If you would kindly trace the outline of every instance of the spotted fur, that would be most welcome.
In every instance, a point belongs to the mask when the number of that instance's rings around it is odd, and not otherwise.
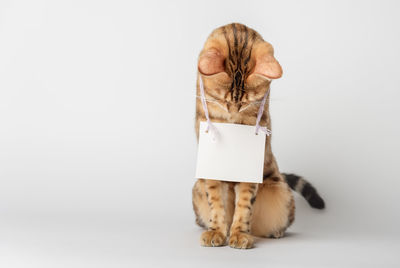
[[[198,179],[193,188],[193,206],[196,217],[196,222],[207,230],[201,235],[200,242],[202,246],[222,246],[227,243],[234,248],[251,248],[254,242],[253,235],[257,236],[278,238],[283,236],[286,229],[293,223],[295,214],[295,205],[290,187],[291,177],[280,173],[278,166],[271,150],[271,136],[266,137],[263,184],[216,181],[211,178]],[[255,125],[261,99],[269,88],[271,79],[280,77],[281,73],[280,65],[273,56],[273,48],[254,30],[242,24],[234,23],[219,28],[213,31],[207,40],[199,58],[199,70],[198,75],[203,77],[206,98],[214,100],[207,103],[210,119],[214,122]],[[200,99],[196,104],[196,131],[198,136],[199,122],[206,120]],[[271,129],[268,96],[260,124]],[[302,191],[313,194],[314,192],[303,187]],[[199,95],[199,83],[197,83],[197,95]],[[309,203],[312,198],[305,195]]]

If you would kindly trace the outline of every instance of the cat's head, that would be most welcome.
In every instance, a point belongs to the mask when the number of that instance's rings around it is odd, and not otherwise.
[[[269,86],[271,79],[276,79],[282,77],[282,69],[279,63],[274,57],[273,47],[260,36],[256,31],[241,24],[235,23],[215,29],[208,38],[200,54],[198,62],[198,70],[203,79],[208,94],[217,99],[232,103],[237,103],[250,102],[262,98]]]

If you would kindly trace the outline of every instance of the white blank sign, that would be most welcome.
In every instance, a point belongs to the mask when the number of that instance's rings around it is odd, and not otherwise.
[[[211,179],[225,181],[261,183],[263,180],[263,171],[266,134],[261,131],[256,136],[255,131],[255,126],[223,123],[213,123],[214,127],[218,130],[218,138],[214,141],[210,132],[206,133],[207,122],[200,122],[200,127],[196,174],[196,178]]]

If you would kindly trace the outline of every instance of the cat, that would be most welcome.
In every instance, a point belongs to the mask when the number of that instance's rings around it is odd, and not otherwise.
[[[192,191],[192,200],[197,224],[206,229],[201,235],[200,242],[201,246],[222,246],[226,244],[233,248],[245,249],[252,248],[254,244],[254,236],[278,238],[282,237],[289,226],[293,223],[295,216],[295,205],[291,189],[300,193],[309,203],[314,208],[322,209],[326,206],[323,200],[311,184],[297,175],[280,173],[278,166],[271,150],[271,136],[266,137],[263,183],[243,183],[219,181],[211,178],[197,180]],[[209,115],[212,122],[243,124],[248,125],[255,125],[260,102],[270,85],[272,79],[279,79],[282,75],[282,69],[279,63],[274,57],[273,47],[267,42],[254,30],[242,24],[233,23],[215,29],[208,38],[198,58],[197,96],[199,96],[199,80],[201,75],[203,82]],[[196,102],[196,121],[195,128],[198,139],[199,133],[199,123],[206,120],[200,98]],[[269,112],[269,96],[261,120],[261,125],[271,129],[271,124]]]

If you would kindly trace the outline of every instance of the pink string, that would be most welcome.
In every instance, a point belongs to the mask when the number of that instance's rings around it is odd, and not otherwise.
[[[201,100],[203,108],[207,122],[206,133],[210,132],[212,137],[212,141],[216,141],[218,134],[218,132],[214,125],[212,124],[210,119],[209,116],[208,110],[205,97],[204,86],[203,81],[201,76],[200,75],[199,86],[200,86]]]
[[[260,105],[260,107],[257,116],[256,123],[256,127],[255,134],[258,135],[258,131],[260,130],[264,132],[267,136],[271,135],[271,129],[270,131],[267,127],[263,127],[259,125],[260,121],[263,114],[265,103],[269,93],[269,89],[268,87],[267,91],[264,96]]]

